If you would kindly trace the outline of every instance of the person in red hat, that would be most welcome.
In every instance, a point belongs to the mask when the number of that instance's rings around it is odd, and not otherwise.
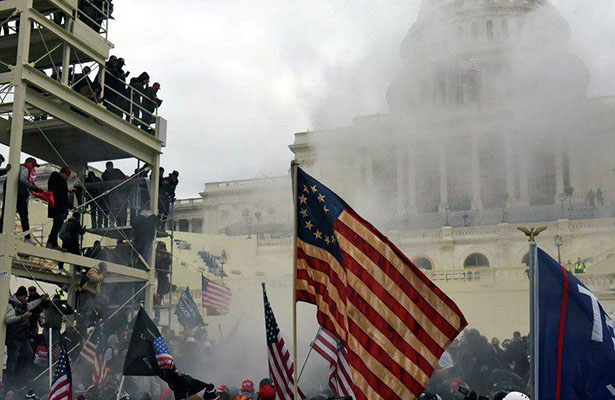
[[[69,203],[68,193],[75,190],[74,188],[69,189],[67,182],[72,173],[70,167],[63,167],[59,172],[55,171],[51,173],[48,182],[48,190],[53,192],[54,204],[48,203],[48,217],[52,219],[53,223],[47,242],[46,247],[51,249],[60,250],[58,243],[58,235],[68,215],[69,209],[73,208]]]
[[[254,400],[255,398],[254,382],[249,379],[247,379],[242,382],[240,391],[239,396],[237,396],[235,400]]]
[[[259,389],[259,399],[262,400],[275,400],[276,396],[276,392],[273,386],[266,384]]]
[[[25,232],[30,230],[29,220],[28,201],[30,192],[39,193],[44,191],[34,183],[35,175],[35,168],[39,166],[38,162],[32,157],[28,157],[23,164],[20,165],[19,171],[17,197],[16,210],[20,218],[22,229]],[[0,231],[2,228],[5,211],[4,204],[7,203],[3,201],[2,215],[0,218]],[[27,243],[34,244],[30,234],[26,234],[24,238]],[[3,196],[6,196],[7,191],[6,182],[5,180]]]
[[[142,125],[141,128],[151,133],[150,125],[155,122],[156,113],[155,112],[156,108],[160,106],[163,101],[158,98],[157,94],[160,89],[160,83],[156,82],[153,85],[146,88],[144,93],[145,95],[142,100],[142,105],[144,109],[142,113],[142,121],[147,125]]]

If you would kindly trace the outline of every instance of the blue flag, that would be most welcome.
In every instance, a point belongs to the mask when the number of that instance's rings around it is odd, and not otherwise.
[[[190,293],[189,288],[187,288],[182,294],[177,304],[176,308],[175,313],[178,317],[178,321],[183,327],[187,327],[191,329],[204,324],[201,314],[196,304]]]
[[[599,302],[596,296],[573,275],[543,251],[537,249],[537,263],[539,274],[539,351],[539,373],[538,386],[539,400],[615,400],[615,330],[613,322]]]

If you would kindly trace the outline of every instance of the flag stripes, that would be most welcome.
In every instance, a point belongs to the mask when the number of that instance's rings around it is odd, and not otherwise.
[[[294,377],[295,367],[289,351],[283,338],[280,333],[280,330],[268,300],[265,288],[263,283],[263,292],[265,312],[265,318],[267,342],[268,354],[268,364],[270,376],[274,383],[274,386],[279,400],[294,400]],[[298,393],[300,399],[304,399],[305,397],[299,388]]]
[[[313,349],[330,363],[329,376],[329,386],[333,391],[335,396],[348,396],[355,397],[351,375],[353,375],[346,359],[347,355],[346,349],[340,346],[338,339],[325,329],[321,328],[318,333],[312,345]]]
[[[65,344],[62,344],[60,353],[53,373],[51,386],[48,398],[50,400],[72,400],[72,377],[69,359],[66,350]]]
[[[356,399],[417,399],[428,383],[442,353],[467,324],[458,307],[436,286],[391,242],[329,190],[299,169],[299,187],[304,189],[298,196],[299,218],[305,224],[299,228],[297,240],[297,277],[296,288],[297,300],[317,304],[317,318],[320,325],[343,344],[348,369],[338,368],[336,379],[339,386],[344,382],[354,384]],[[335,350],[322,343],[319,353],[330,362]],[[339,371],[346,371],[349,376],[339,376]]]
[[[202,304],[203,308],[212,308],[218,312],[224,314],[228,313],[232,296],[231,290],[222,282],[219,283],[215,281],[202,277]]]

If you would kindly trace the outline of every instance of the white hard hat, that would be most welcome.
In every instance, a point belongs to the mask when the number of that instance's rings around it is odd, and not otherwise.
[[[505,396],[503,400],[530,400],[529,396],[519,392],[510,392],[509,394]]]

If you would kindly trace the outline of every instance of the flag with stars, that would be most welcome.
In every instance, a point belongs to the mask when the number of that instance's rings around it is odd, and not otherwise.
[[[268,299],[264,283],[262,283],[263,289],[265,314],[267,345],[268,349],[268,361],[270,377],[273,380],[278,399],[283,400],[294,400],[294,364],[289,351],[282,336]],[[306,399],[299,388],[298,393],[300,399]]]
[[[163,338],[159,336],[155,339],[153,343],[154,349],[156,356],[156,358],[159,368],[164,369],[169,369],[174,366],[174,362],[173,358],[170,354],[170,351]]]
[[[340,340],[346,350],[357,400],[385,399],[389,400],[418,398],[428,383],[442,353],[468,323],[454,302],[435,285],[386,237],[356,213],[346,202],[325,186],[298,167],[292,167],[296,169],[297,267],[296,300],[316,304],[319,324]]]
[[[49,400],[72,400],[72,396],[73,392],[72,387],[72,377],[69,359],[66,349],[65,343],[61,344],[59,356],[56,363],[52,379],[52,383],[48,397]]]

